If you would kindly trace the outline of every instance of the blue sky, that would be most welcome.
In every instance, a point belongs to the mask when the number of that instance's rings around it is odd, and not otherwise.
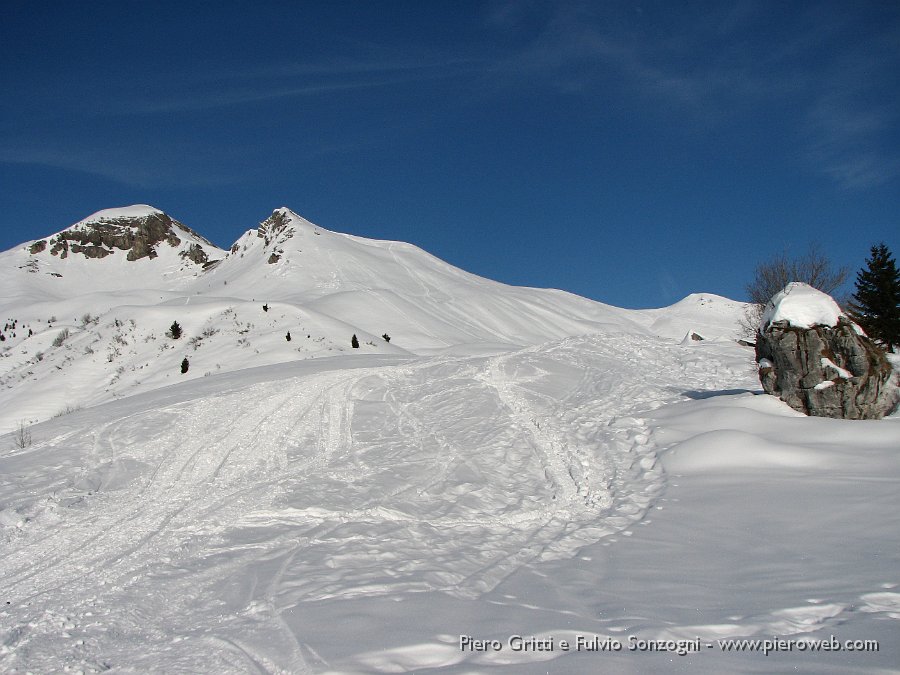
[[[662,306],[701,290],[742,299],[754,266],[772,252],[802,253],[813,240],[839,264],[860,268],[872,244],[883,240],[900,255],[900,3],[705,2],[160,2],[70,3],[6,0],[0,22],[0,249],[52,233],[101,208],[149,202],[225,247],[283,204],[327,229],[411,242],[470,272],[515,284],[559,288],[624,307]]]

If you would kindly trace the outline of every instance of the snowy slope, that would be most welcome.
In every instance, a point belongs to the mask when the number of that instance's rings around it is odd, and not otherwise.
[[[747,305],[743,303],[710,293],[695,293],[668,307],[659,309],[642,310],[641,313],[650,319],[649,330],[659,336],[681,339],[694,333],[706,340],[721,341],[733,341],[738,335],[737,323]]]
[[[197,287],[204,293],[221,293],[225,287],[251,290],[257,300],[293,302],[345,320],[373,334],[389,333],[403,348],[419,351],[480,342],[525,345],[580,332],[589,332],[599,326],[633,327],[637,321],[629,312],[559,291],[516,288],[485,279],[460,270],[407,243],[372,240],[334,232],[316,226],[286,208],[280,208],[256,230],[249,231],[237,241],[222,264],[215,267]]]
[[[59,235],[28,243],[0,255],[0,317],[9,326],[0,345],[0,404],[7,413],[0,421],[0,432],[11,430],[21,421],[36,422],[63,412],[154,389],[186,379],[262,365],[350,352],[352,335],[357,334],[362,354],[490,353],[603,330],[644,333],[680,339],[689,326],[728,340],[741,305],[717,296],[691,296],[668,310],[628,311],[559,291],[511,287],[464,272],[409,244],[371,240],[323,230],[284,207],[243,236],[226,252],[211,246],[204,238],[151,206],[139,205],[99,212],[62,231],[71,235],[99,227],[135,231],[153,217],[171,226],[179,244],[163,241],[155,246],[155,256],[132,260],[118,248],[100,260],[51,249]],[[200,265],[185,256],[192,247],[202,247],[213,264]],[[166,332],[175,320],[185,329],[181,340],[166,339]],[[182,376],[179,366],[188,357],[191,369]]]
[[[900,416],[868,422],[805,418],[760,391],[752,351],[732,339],[743,305],[718,296],[697,293],[668,308],[629,312],[557,291],[514,288],[465,273],[412,246],[328,232],[281,208],[211,265],[196,265],[165,241],[151,260],[59,258],[30,244],[0,255],[5,340],[0,354],[0,458],[0,672],[366,673],[383,672],[501,673],[666,672],[891,672],[900,661],[896,632],[900,618]],[[809,645],[772,653],[728,651],[728,639],[831,640],[878,640],[877,652],[813,651]],[[91,223],[153,217],[157,210],[139,207],[87,219]],[[71,280],[65,292],[29,268],[31,259]],[[461,635],[500,645],[478,649],[461,645]],[[164,334],[175,319],[184,330],[178,341]],[[655,651],[631,651],[630,646],[651,641]],[[203,243],[184,229],[183,246]],[[515,649],[517,634],[532,648]]]
[[[618,672],[670,672],[674,664],[707,672],[878,672],[897,663],[896,631],[900,608],[898,420],[863,422],[806,419],[770,397],[732,391],[755,388],[753,366],[740,346],[723,344],[689,348],[649,336],[601,332],[489,357],[340,356],[215,375],[70,414],[33,428],[34,445],[0,457],[0,535],[3,539],[0,669],[224,673],[391,672],[590,672],[602,665]],[[882,651],[862,654],[729,654],[716,640],[741,637],[829,638],[879,640]],[[704,641],[701,654],[629,653],[630,639]],[[558,642],[580,639],[623,643],[620,653],[562,652]],[[513,634],[555,641],[553,651],[514,652],[508,640]],[[501,642],[501,649],[478,652],[459,648],[460,635]]]

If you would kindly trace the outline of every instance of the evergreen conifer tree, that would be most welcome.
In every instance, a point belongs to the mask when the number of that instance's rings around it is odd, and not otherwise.
[[[351,344],[352,348],[357,349],[359,348],[359,343],[356,335],[354,333],[351,340]]]
[[[184,374],[188,372],[189,368],[189,362],[187,357],[184,357],[184,358],[181,364],[181,373]]]
[[[285,337],[286,341],[290,342],[292,339],[290,332],[288,330]]]
[[[169,330],[169,335],[174,339],[179,339],[182,334],[182,329],[178,322],[174,321]]]
[[[900,273],[890,251],[883,242],[871,248],[871,257],[866,260],[867,267],[857,272],[856,289],[850,304],[852,316],[862,327],[870,337],[884,344],[887,349],[892,349],[900,344]]]

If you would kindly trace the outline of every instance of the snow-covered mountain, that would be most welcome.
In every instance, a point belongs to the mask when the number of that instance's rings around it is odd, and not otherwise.
[[[329,673],[585,673],[752,672],[885,673],[900,664],[900,547],[900,415],[873,422],[808,418],[760,391],[752,350],[733,340],[743,304],[710,294],[694,294],[670,307],[634,312],[557,291],[511,287],[466,273],[406,243],[374,241],[327,231],[282,208],[223,251],[156,209],[143,206],[102,212],[60,233],[0,254],[0,431],[0,497],[0,672]],[[166,334],[177,320],[182,337]]]
[[[0,253],[0,314],[5,324],[0,345],[0,404],[9,412],[0,431],[7,431],[20,421],[37,422],[58,413],[213,373],[344,353],[391,354],[490,353],[603,330],[683,338],[689,330],[709,338],[730,339],[741,304],[711,295],[694,295],[666,310],[626,311],[557,290],[512,287],[467,273],[407,243],[370,240],[323,229],[282,207],[224,251],[155,207],[137,205],[99,212],[51,236]],[[176,320],[184,331],[177,341],[165,333]],[[189,373],[179,372],[184,357],[189,358]],[[358,352],[350,346],[355,333],[361,343]]]
[[[178,288],[205,266],[224,256],[225,252],[189,228],[156,208],[146,205],[134,205],[127,207],[100,211],[48,237],[26,243],[3,254],[0,270],[4,284],[4,299],[8,300],[10,292],[19,291],[23,297],[78,298],[87,292],[116,290],[122,287],[136,290],[155,287]],[[29,275],[11,273],[14,268]]]

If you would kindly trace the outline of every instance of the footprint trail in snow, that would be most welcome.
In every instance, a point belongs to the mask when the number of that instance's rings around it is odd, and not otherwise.
[[[94,431],[60,437],[94,466],[124,467],[125,478],[68,502],[22,505],[34,517],[7,545],[0,566],[4,597],[14,608],[15,625],[4,632],[0,669],[51,667],[54,656],[69,649],[74,663],[100,669],[135,640],[146,645],[145,666],[162,657],[184,669],[246,670],[305,672],[316,659],[285,625],[281,612],[307,602],[436,590],[461,598],[480,597],[522,566],[573,556],[580,548],[638,522],[665,487],[665,477],[641,414],[680,397],[686,387],[703,388],[711,376],[686,370],[682,349],[650,338],[610,334],[572,338],[495,357],[429,358],[380,367],[332,370],[248,386],[216,396],[182,401],[108,421]]]

